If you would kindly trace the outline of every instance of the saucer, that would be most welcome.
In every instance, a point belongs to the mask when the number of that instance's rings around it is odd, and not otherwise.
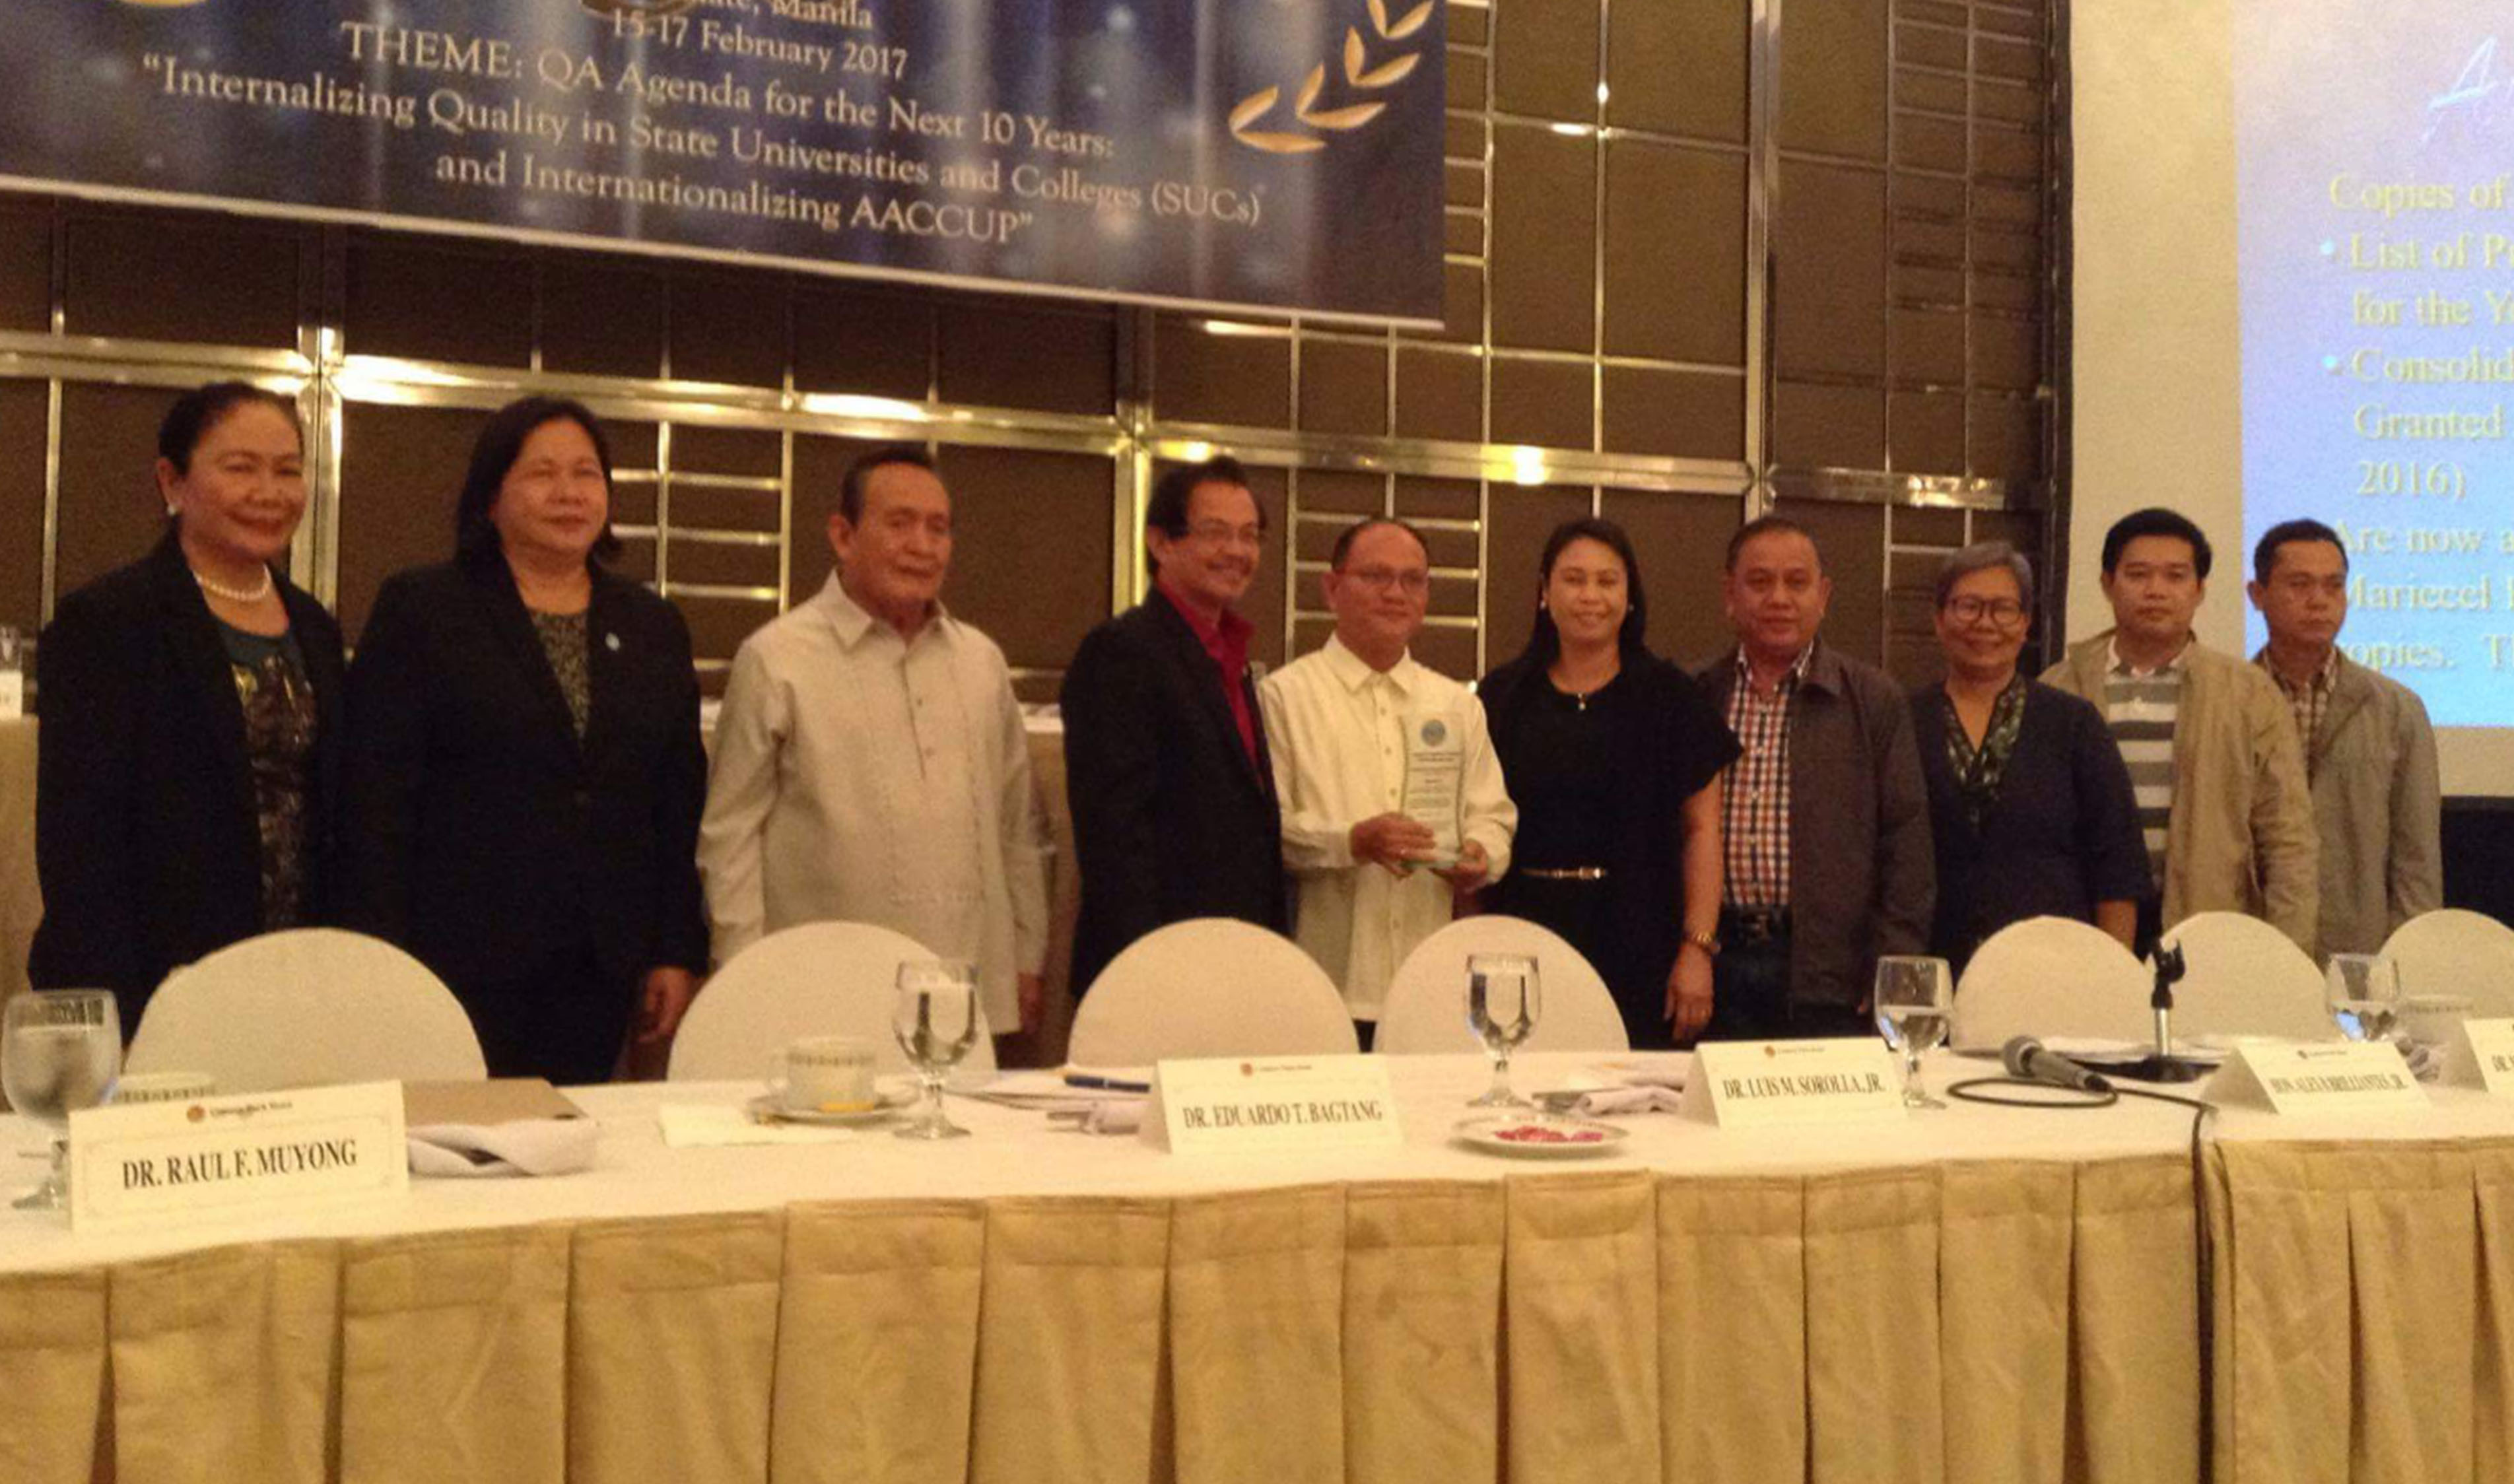
[[[915,1103],[918,1094],[912,1088],[891,1087],[875,1089],[876,1103],[872,1107],[840,1111],[790,1108],[779,1102],[771,1095],[763,1094],[750,1099],[745,1106],[758,1120],[817,1126],[841,1127],[876,1122],[890,1117]]]

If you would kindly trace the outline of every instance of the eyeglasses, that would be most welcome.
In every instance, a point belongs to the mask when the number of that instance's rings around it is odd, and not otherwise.
[[[1257,526],[1234,526],[1218,521],[1196,522],[1188,528],[1187,535],[1197,542],[1210,546],[1239,545],[1254,549],[1263,549],[1263,529]]]
[[[1374,567],[1343,571],[1340,576],[1376,592],[1385,592],[1395,587],[1411,596],[1419,596],[1428,592],[1430,574],[1423,570],[1398,570]]]
[[[2006,628],[2021,623],[2025,616],[2024,606],[2016,600],[2007,598],[1986,599],[1967,595],[1952,599],[1946,605],[1947,612],[1960,622],[1968,623],[1976,622],[1986,618],[1996,626]]]

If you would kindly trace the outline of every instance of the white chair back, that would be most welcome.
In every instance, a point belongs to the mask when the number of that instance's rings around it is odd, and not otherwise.
[[[349,932],[321,928],[281,931],[239,942],[171,973],[150,998],[125,1060],[130,1072],[189,1071],[212,1075],[221,1094],[384,1080],[479,1081],[487,1074],[481,1050],[468,1017],[451,991],[420,961],[388,943]]]
[[[901,963],[938,956],[908,936],[870,923],[827,922],[794,926],[761,938],[721,967],[696,996],[673,1040],[667,1080],[762,1080],[770,1075],[776,1056],[794,1040],[815,1035],[848,1035],[871,1043],[877,1072],[905,1072],[910,1065],[891,1029],[897,972]],[[960,1066],[964,1069],[991,1073],[995,1067],[993,1044],[981,1011],[981,1029]]]
[[[2175,1035],[2235,1034],[2271,1036],[2300,1040],[2337,1039],[2339,1033],[2326,1007],[2324,976],[2311,957],[2282,932],[2262,919],[2232,911],[2198,912],[2162,935],[2162,941],[2182,949],[2187,970],[2174,988]]]
[[[1449,923],[1419,943],[1397,972],[1384,1002],[1375,1032],[1374,1050],[1390,1054],[1461,1053],[1481,1050],[1467,1021],[1467,957],[1479,953],[1521,953],[1533,957],[1538,965],[1541,1000],[1537,1024],[1521,1051],[1622,1053],[1631,1049],[1627,1030],[1609,990],[1597,971],[1572,944],[1540,924],[1498,914],[1469,917]]]
[[[2046,916],[2011,924],[1986,939],[1969,961],[1958,985],[1952,1045],[1962,1050],[1998,1050],[2016,1035],[2152,1038],[2149,974],[2130,951],[2108,934],[2078,920]]]
[[[1076,1011],[1069,1051],[1072,1063],[1090,1066],[1134,1067],[1172,1058],[1350,1054],[1358,1050],[1355,1029],[1340,990],[1310,956],[1287,939],[1252,925],[1230,919],[1204,918],[1171,924],[1130,944],[1100,973]]]
[[[2418,915],[2395,929],[2380,951],[2398,966],[2403,996],[2413,999],[2428,996],[2468,997],[2472,1002],[2471,1017],[2483,1019],[2514,1017],[2514,929],[2487,915],[2463,909],[2441,908]]]

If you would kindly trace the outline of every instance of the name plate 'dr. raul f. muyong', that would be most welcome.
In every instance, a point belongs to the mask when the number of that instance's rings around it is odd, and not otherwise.
[[[74,1231],[128,1229],[144,1224],[179,1224],[188,1218],[208,1222],[300,1208],[395,1198],[407,1192],[408,1161],[401,1087],[389,1082],[102,1107],[74,1112],[70,1120],[71,1219]]]

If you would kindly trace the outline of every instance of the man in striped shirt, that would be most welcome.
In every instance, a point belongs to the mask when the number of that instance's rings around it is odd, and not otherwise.
[[[2145,952],[2165,927],[2203,910],[2234,910],[2263,917],[2310,953],[2315,945],[2317,840],[2296,728],[2278,687],[2260,669],[2198,644],[2191,627],[2210,570],[2211,551],[2204,533],[2177,512],[2152,507],[2126,516],[2109,531],[2102,547],[2102,587],[2115,612],[2116,627],[2073,647],[2043,678],[2103,707],[2129,773],[2160,895],[2141,903],[2138,947]]]

